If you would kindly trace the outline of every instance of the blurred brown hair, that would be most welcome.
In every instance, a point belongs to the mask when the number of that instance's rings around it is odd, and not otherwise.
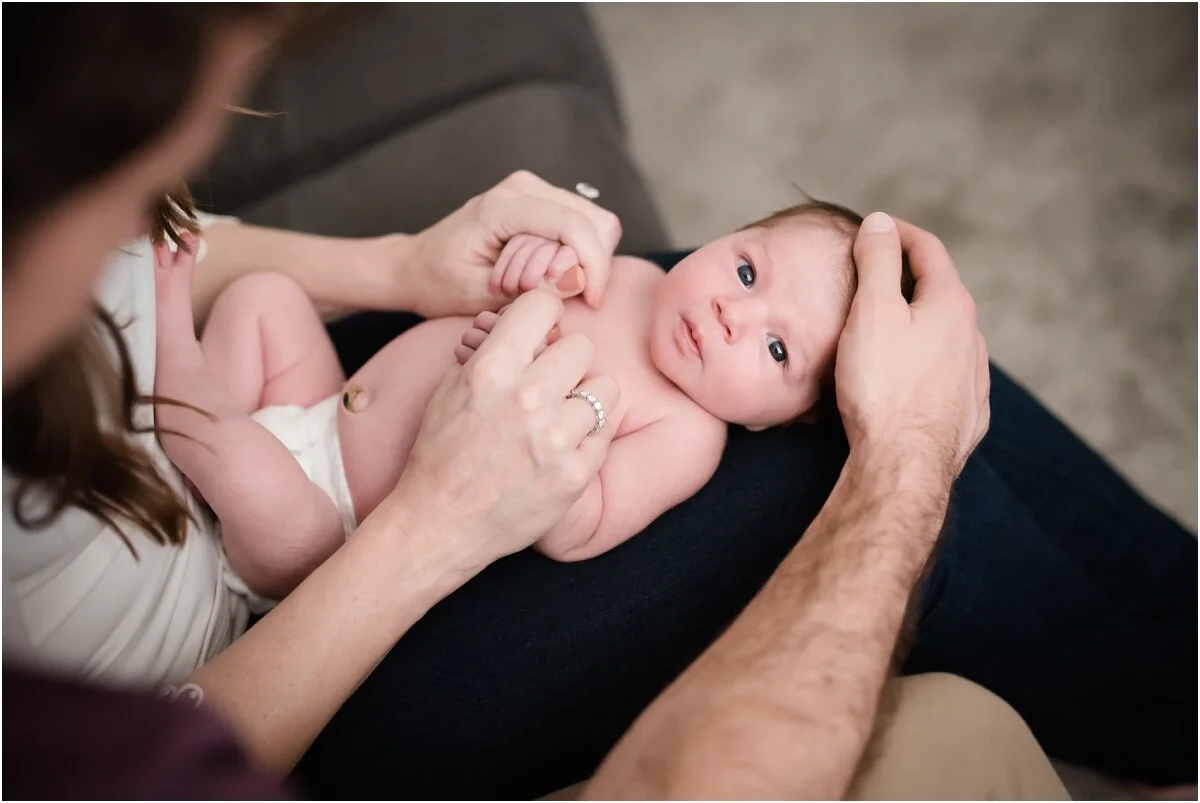
[[[100,177],[163,133],[195,90],[207,42],[225,25],[250,21],[270,24],[292,39],[329,11],[325,4],[30,4],[11,7],[5,40],[4,63],[14,77],[4,93],[3,249],[5,267],[36,220],[73,192]],[[15,519],[25,528],[45,527],[70,505],[86,510],[113,528],[132,550],[132,544],[119,523],[124,519],[159,543],[181,544],[186,534],[188,507],[163,480],[150,456],[133,439],[135,405],[149,401],[138,394],[130,356],[117,324],[105,310],[95,306],[92,323],[43,362],[20,386],[5,394],[3,414],[3,464],[20,480],[12,502]],[[179,244],[183,231],[196,231],[192,200],[181,175],[179,186],[150,210],[152,241],[170,238]]]

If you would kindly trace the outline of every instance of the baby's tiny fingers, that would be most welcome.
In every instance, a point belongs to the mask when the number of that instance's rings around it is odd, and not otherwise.
[[[549,283],[553,284],[560,278],[567,269],[579,263],[578,257],[574,249],[569,246],[561,246],[551,262],[546,272],[546,278]]]
[[[509,297],[516,297],[520,292],[520,283],[521,277],[531,257],[544,241],[544,239],[527,235],[506,269],[501,284],[502,292]]]
[[[514,254],[518,251],[525,242],[529,235],[519,234],[508,240],[495,264],[489,277],[489,289],[495,293],[500,293],[502,280]]]
[[[558,243],[548,240],[543,242],[530,258],[522,274],[520,282],[520,289],[527,292],[538,286],[546,272],[548,267],[559,248]]]

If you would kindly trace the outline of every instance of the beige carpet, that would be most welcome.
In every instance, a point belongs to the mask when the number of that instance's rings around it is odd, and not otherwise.
[[[790,184],[865,212],[879,207],[932,230],[945,240],[976,298],[993,356],[1160,504],[1194,528],[1196,523],[1197,145],[1196,6],[1063,6],[670,5],[593,5],[592,9],[613,57],[635,148],[679,245],[696,245],[797,198]]]

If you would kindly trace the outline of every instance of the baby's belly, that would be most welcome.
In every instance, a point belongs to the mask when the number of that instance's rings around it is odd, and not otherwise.
[[[348,392],[358,392],[352,403],[353,412],[344,405],[339,406],[339,434],[347,481],[354,501],[356,517],[361,522],[394,488],[405,466],[428,404],[445,373],[455,362],[453,351],[473,319],[464,317],[452,317],[423,322],[392,341],[373,357],[347,383]]]
[[[389,343],[349,380],[347,388],[359,391],[350,411],[344,405],[339,407],[339,434],[348,483],[355,506],[356,516],[360,522],[392,491],[404,469],[429,402],[448,369],[455,363],[454,349],[474,319],[464,316],[425,321]],[[638,418],[631,414],[635,398],[645,403],[662,394],[662,388],[649,388],[635,378],[646,372],[631,370],[623,350],[611,347],[618,333],[597,331],[596,316],[581,301],[569,300],[562,321],[563,331],[588,333],[597,349],[592,373],[607,373],[617,380],[622,389],[620,408],[609,412],[609,422],[619,437],[631,422],[636,427]],[[586,376],[580,385],[586,388]]]

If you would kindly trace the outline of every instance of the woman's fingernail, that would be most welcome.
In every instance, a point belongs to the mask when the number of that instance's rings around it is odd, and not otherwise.
[[[881,212],[874,212],[865,218],[862,225],[862,229],[868,232],[877,233],[881,233],[889,231],[893,228],[894,224],[890,216]]]
[[[555,324],[550,330],[547,336],[546,341],[547,345],[550,345],[556,342],[561,336],[561,330],[559,325]]]
[[[503,306],[497,312],[497,317],[502,316],[505,312],[511,305],[511,303]]]
[[[564,274],[557,282],[555,286],[560,292],[569,296],[577,294],[582,291],[584,284],[584,275],[583,270],[580,266],[576,265],[567,270]]]

